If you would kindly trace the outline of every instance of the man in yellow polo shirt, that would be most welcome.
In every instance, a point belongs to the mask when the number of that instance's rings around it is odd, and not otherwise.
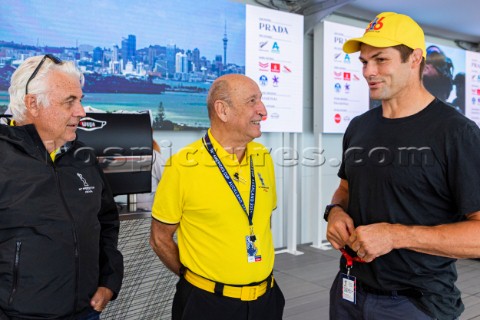
[[[260,89],[253,80],[243,75],[233,74],[220,77],[212,85],[207,98],[207,104],[211,127],[203,138],[182,149],[169,160],[157,190],[152,210],[152,229],[150,242],[153,249],[165,265],[180,277],[173,303],[172,319],[232,319],[282,319],[285,300],[273,277],[274,249],[270,224],[271,213],[276,207],[276,190],[273,163],[268,150],[262,145],[251,140],[261,136],[260,123],[266,116],[267,112],[262,102]],[[172,236],[178,230],[178,246]]]

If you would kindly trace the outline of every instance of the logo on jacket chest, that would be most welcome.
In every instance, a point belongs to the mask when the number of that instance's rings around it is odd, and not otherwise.
[[[83,176],[82,174],[78,173],[77,174],[78,178],[80,179],[83,185],[83,187],[81,187],[77,190],[82,191],[86,194],[91,193],[92,193],[95,188],[95,186],[90,186],[87,181]]]

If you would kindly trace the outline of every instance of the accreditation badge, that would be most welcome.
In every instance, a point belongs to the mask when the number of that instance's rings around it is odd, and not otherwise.
[[[353,303],[356,304],[356,277],[346,274],[341,273],[342,285],[342,298],[345,300]]]
[[[247,261],[250,263],[259,262],[262,260],[261,255],[258,248],[258,239],[255,238],[250,235],[246,236],[246,241]],[[251,240],[254,239],[256,240]]]

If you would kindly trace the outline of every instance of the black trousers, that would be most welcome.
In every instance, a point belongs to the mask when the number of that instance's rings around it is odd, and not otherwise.
[[[242,301],[238,299],[220,296],[197,288],[181,277],[176,286],[176,291],[173,302],[172,311],[172,319],[175,320],[282,320],[285,301],[283,294],[275,281],[274,286],[263,295],[256,300],[252,301]]]
[[[356,302],[355,304],[342,298],[342,280],[339,272],[334,280],[330,292],[330,296],[329,319],[334,320],[383,320],[387,319],[392,320],[435,320],[418,308],[411,300],[411,298],[404,296],[389,296],[372,294],[364,291],[361,286],[357,286]]]

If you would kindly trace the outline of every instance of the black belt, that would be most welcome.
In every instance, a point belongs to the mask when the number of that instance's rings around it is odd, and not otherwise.
[[[404,296],[418,299],[422,297],[423,293],[419,290],[411,288],[407,289],[397,290],[388,291],[390,290],[382,290],[371,287],[357,280],[358,285],[364,292],[376,295],[387,296],[395,297],[396,296]]]

